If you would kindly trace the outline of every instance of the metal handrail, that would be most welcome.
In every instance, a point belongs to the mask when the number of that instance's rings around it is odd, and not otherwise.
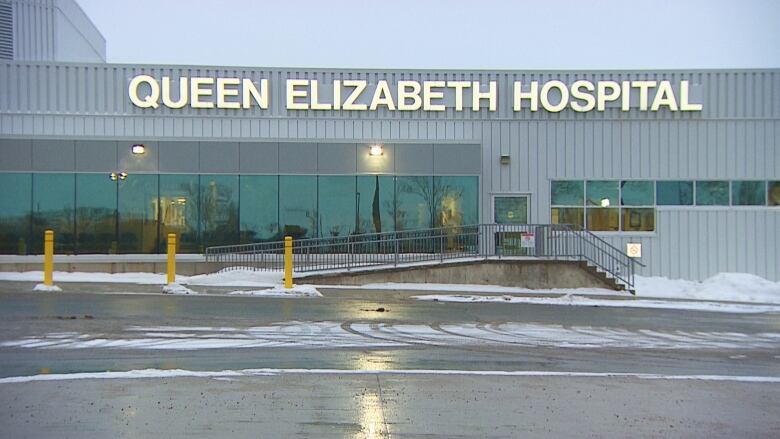
[[[591,232],[569,224],[476,224],[412,230],[298,239],[293,241],[293,255],[295,271],[302,272],[334,270],[347,271],[363,267],[414,265],[420,263],[468,258],[488,258],[527,257],[558,260],[582,261],[602,271],[633,292],[636,259]],[[243,267],[255,270],[281,270],[283,266],[283,240],[245,244],[208,247],[205,254],[207,261],[224,263],[234,267]]]

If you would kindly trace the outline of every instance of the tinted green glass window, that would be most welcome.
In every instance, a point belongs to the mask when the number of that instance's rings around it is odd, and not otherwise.
[[[327,237],[345,236],[353,233],[358,227],[359,219],[356,214],[358,199],[356,188],[356,177],[350,176],[320,176],[318,183],[319,198],[318,202],[319,226],[320,236]]]
[[[766,182],[762,181],[732,181],[732,205],[757,205],[762,206],[766,204]]]
[[[729,181],[696,181],[696,205],[716,205],[729,206]]]
[[[76,247],[78,253],[107,253],[117,251],[116,236],[116,217],[118,181],[111,181],[107,174],[76,174],[76,224],[77,238]]]
[[[446,176],[433,178],[435,205],[435,225],[443,227],[476,224],[478,220],[478,178],[467,176],[462,177]]]
[[[358,214],[358,233],[374,233],[391,231],[395,230],[394,218],[395,214],[395,181],[393,176],[357,176],[357,193],[359,203]]]
[[[157,222],[159,206],[157,202],[158,194],[158,176],[145,174],[131,174],[124,180],[119,181],[119,194],[118,198],[119,214],[119,252],[124,253],[151,253],[156,252],[158,232]]]
[[[43,252],[43,235],[45,230],[50,229],[54,230],[55,236],[55,252],[64,253],[73,253],[75,249],[75,220],[74,216],[75,194],[75,174],[33,174],[33,219],[31,252],[38,254]]]
[[[317,236],[317,180],[316,176],[294,175],[284,175],[279,177],[279,214],[281,231],[284,237],[290,235],[294,238],[313,237]]]
[[[528,197],[523,196],[513,197],[502,197],[494,197],[494,222],[498,224],[527,224],[528,220]]]
[[[617,181],[587,181],[586,186],[587,205],[605,207],[618,205],[618,194],[619,190]]]
[[[29,251],[30,237],[32,190],[32,175],[25,173],[1,173],[0,178],[0,254],[25,254]]]
[[[159,253],[165,251],[164,246],[169,233],[177,234],[178,251],[182,253],[201,253],[199,234],[199,211],[200,207],[199,198],[199,175],[175,174],[160,175],[159,203],[160,239]]]
[[[770,206],[780,206],[780,181],[768,181],[768,191],[767,204]]]
[[[584,203],[584,181],[551,181],[551,201],[552,205],[571,206],[582,206]]]
[[[201,208],[200,217],[200,227],[204,247],[235,244],[239,243],[239,209],[239,199],[238,176],[232,175],[200,175],[200,204]]]
[[[240,220],[241,242],[245,243],[265,241],[281,238],[279,231],[278,202],[278,176],[241,175],[240,180]]]
[[[588,207],[586,213],[586,219],[587,229],[591,231],[619,231],[619,208],[602,208]]]
[[[651,208],[623,208],[622,211],[623,218],[622,219],[622,231],[654,231],[655,213],[655,209]]]
[[[659,181],[656,183],[657,199],[657,205],[693,205],[693,182],[689,181]]]
[[[552,224],[569,224],[579,226],[580,228],[584,228],[584,208],[551,208],[551,220]]]
[[[432,177],[420,176],[396,177],[396,227],[398,231],[426,228],[432,228],[432,216],[434,208],[434,197]]]
[[[654,203],[654,189],[653,182],[649,181],[623,181],[621,184],[621,204],[627,206],[652,206]]]

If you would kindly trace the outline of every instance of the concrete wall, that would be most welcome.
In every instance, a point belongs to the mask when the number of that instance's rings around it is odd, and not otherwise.
[[[330,275],[304,275],[296,279],[300,282],[318,284],[355,285],[390,282],[405,283],[470,284],[477,285],[492,285],[536,289],[567,288],[607,288],[616,289],[616,284],[607,280],[603,275],[579,262],[519,260],[511,261],[496,261],[490,260],[467,263],[446,263],[416,267],[395,268],[359,271]]]

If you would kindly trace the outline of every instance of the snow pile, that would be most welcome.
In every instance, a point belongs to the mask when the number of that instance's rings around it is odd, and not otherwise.
[[[270,289],[260,290],[238,291],[233,291],[226,294],[230,295],[258,296],[267,297],[322,297],[322,294],[314,287],[310,285],[299,285],[301,286],[294,285],[292,288],[288,289],[281,286],[276,286]]]
[[[42,283],[38,283],[33,289],[33,291],[50,292],[61,292],[62,290],[61,288],[55,285],[46,285]]]
[[[682,280],[672,280],[662,277],[650,277],[636,276],[635,282],[637,296],[644,297],[685,299],[767,303],[780,304],[780,282],[773,282],[751,274],[741,273],[720,273],[701,282]]]
[[[165,285],[162,290],[163,294],[186,295],[197,295],[198,293],[180,284],[175,283],[173,284]]]
[[[189,285],[210,286],[226,286],[249,287],[272,287],[282,283],[284,274],[283,271],[256,271],[249,268],[240,268],[224,269],[212,274],[197,275],[188,277],[182,276],[180,283]]]

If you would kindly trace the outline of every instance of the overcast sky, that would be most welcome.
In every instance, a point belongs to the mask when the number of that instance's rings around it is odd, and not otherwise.
[[[331,0],[266,1],[262,0],[77,0],[107,40],[108,62],[119,63],[184,64],[229,66],[383,68],[566,69],[647,69],[780,67],[780,0],[517,0],[447,0],[387,0],[383,1]]]

